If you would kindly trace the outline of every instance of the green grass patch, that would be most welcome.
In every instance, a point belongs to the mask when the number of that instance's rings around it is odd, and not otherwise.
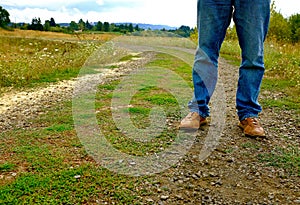
[[[166,148],[176,135],[178,130],[174,128],[169,130],[165,129],[160,135],[154,136],[150,142],[140,142],[132,140],[118,130],[112,117],[111,109],[105,109],[111,106],[112,97],[120,99],[127,98],[129,93],[123,92],[117,93],[113,93],[121,81],[119,80],[115,80],[99,86],[96,99],[97,109],[102,111],[98,112],[97,117],[101,131],[116,148],[126,153],[139,156],[143,156],[146,154],[152,154],[156,152],[160,152],[161,148]],[[130,98],[130,106],[128,106],[117,108],[120,113],[129,113],[132,124],[138,129],[144,129],[150,126],[150,114],[153,107],[160,107],[164,112],[166,117],[172,119],[178,119],[180,109],[177,101],[173,95],[162,88],[155,86],[157,80],[163,79],[161,78],[154,79],[152,76],[135,76],[134,81],[128,81],[134,86],[134,82],[136,79],[142,86],[145,82],[145,86],[140,87]],[[191,76],[191,67],[184,62],[166,54],[158,53],[153,61],[146,66],[154,67],[158,67],[156,72],[160,72],[159,68],[166,68],[172,70],[182,77],[188,79],[187,75]],[[140,139],[144,139],[142,135]]]
[[[258,150],[260,147],[257,143],[247,142],[241,145],[243,148]]]
[[[150,110],[149,108],[141,107],[130,107],[128,110],[130,114],[137,114],[148,115],[150,111]]]
[[[272,79],[264,78],[262,86],[262,90],[267,90],[271,92],[280,93],[279,97],[275,98],[277,99],[271,98],[266,98],[261,100],[262,105],[266,107],[276,107],[282,109],[294,110],[296,113],[300,113],[300,90],[295,81],[287,80]]]
[[[192,76],[191,71],[192,73],[192,67],[178,58],[174,57],[164,53],[158,53],[156,56],[156,57],[155,61],[148,63],[147,66],[152,67],[160,67],[169,69],[173,71],[177,74],[180,75],[192,88]]]
[[[32,122],[33,129],[27,130],[12,130],[0,134],[1,143],[0,144],[1,155],[0,161],[5,154],[5,159],[6,163],[0,165],[0,173],[5,176],[0,182],[0,204],[98,204],[96,203],[134,204],[140,200],[136,197],[146,193],[139,192],[136,188],[143,179],[133,178],[121,175],[115,174],[99,166],[93,159],[89,157],[77,136],[73,127],[71,102],[67,102],[61,105],[51,108],[48,113],[33,121]],[[13,178],[6,177],[6,173],[12,171],[16,172],[17,176]],[[135,150],[140,148],[136,145],[131,145]],[[112,133],[112,137],[118,137]]]
[[[0,188],[0,203],[3,204],[91,204],[109,202],[115,201],[119,204],[130,204],[138,198],[135,194],[134,186],[135,180],[126,179],[122,176],[115,175],[104,169],[95,167],[91,164],[85,164],[77,168],[71,168],[50,173],[46,175],[42,174],[35,174],[27,173],[20,176],[12,183],[4,186]]]
[[[125,61],[129,61],[140,56],[136,55],[129,54],[131,55],[127,55],[121,58],[119,61],[124,62]]]
[[[8,172],[13,170],[16,166],[17,165],[7,162],[5,163],[0,165],[0,172]]]
[[[73,126],[72,126],[69,124],[54,124],[56,125],[52,125],[51,127],[46,128],[47,131],[51,131],[62,132],[66,131],[73,130]]]
[[[268,166],[272,166],[282,168],[286,170],[289,174],[295,174],[299,176],[300,176],[300,149],[296,147],[280,148],[279,146],[278,148],[270,153],[260,154],[258,157],[261,162],[265,162]]]
[[[0,160],[6,162],[0,165],[0,172],[4,177],[0,182],[0,204],[114,204],[142,204],[140,196],[148,196],[154,194],[143,189],[145,182],[151,181],[151,177],[137,178],[116,174],[99,166],[87,153],[75,131],[72,112],[72,102],[68,101],[44,110],[45,114],[31,121],[32,129],[17,129],[0,133],[0,147],[1,153]],[[117,128],[114,121],[110,110],[113,93],[121,81],[117,79],[98,86],[96,98],[97,119],[102,133],[116,149],[129,154],[139,156],[156,153],[169,146],[177,135],[177,128],[165,129],[147,143],[132,140]],[[142,88],[135,93],[127,110],[120,106],[121,111],[129,113],[132,121],[139,128],[147,128],[150,122],[149,117],[150,112],[153,107],[161,107],[169,118],[177,118],[179,108],[174,97],[164,89],[149,85]],[[167,68],[171,68],[168,63],[163,63],[163,59],[171,63],[172,69],[179,69],[182,75],[191,75],[191,68],[181,61],[177,60],[171,56],[158,54],[157,59],[153,61],[152,65],[163,65]],[[17,173],[13,179],[8,173],[13,171]]]

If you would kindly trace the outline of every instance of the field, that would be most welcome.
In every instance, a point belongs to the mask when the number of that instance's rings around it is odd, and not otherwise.
[[[0,66],[0,93],[10,88],[17,88],[30,87],[48,82],[55,82],[60,80],[69,79],[77,76],[79,70],[87,58],[98,46],[116,36],[115,34],[104,34],[100,35],[86,34],[82,34],[72,35],[68,34],[18,30],[13,32],[10,31],[0,30],[1,41],[0,56],[1,63]]]
[[[240,131],[229,125],[218,148],[207,161],[200,162],[193,158],[199,151],[197,146],[181,161],[165,172],[152,175],[135,177],[117,173],[103,167],[89,154],[78,137],[75,128],[71,97],[60,100],[50,106],[40,107],[40,114],[29,120],[28,126],[5,129],[0,134],[0,204],[215,204],[246,204],[250,202],[256,203],[285,204],[299,203],[300,151],[297,145],[299,141],[300,85],[300,45],[282,44],[266,41],[266,74],[263,82],[261,102],[267,114],[263,118],[271,120],[266,122],[268,131],[272,136],[271,140],[259,141],[242,137]],[[75,78],[89,56],[106,42],[118,36],[114,34],[81,34],[75,35],[26,31],[16,31],[12,32],[0,30],[0,97],[12,93],[43,88],[55,83]],[[160,107],[166,114],[168,126],[159,136],[147,142],[130,140],[114,123],[111,108],[111,101],[123,74],[121,68],[137,64],[142,60],[142,65],[146,67],[168,69],[176,73],[191,86],[191,67],[183,60],[164,53],[146,52],[146,55],[140,53],[127,55],[120,59],[119,63],[106,65],[105,69],[121,74],[113,77],[97,87],[95,102],[98,123],[106,138],[113,146],[124,153],[139,156],[154,155],[168,148],[176,139],[176,122],[181,119],[178,113],[180,108],[175,98],[166,90],[153,86],[149,86],[138,90],[130,102],[128,109],[121,107],[121,111],[129,113],[133,124],[140,128],[146,128],[152,123],[149,117],[152,113],[151,107]],[[222,67],[233,68],[240,63],[240,53],[237,41],[224,41],[221,56],[227,60]],[[154,80],[150,75],[138,78],[142,81]],[[198,136],[196,140],[200,145],[204,136]],[[17,119],[0,119],[1,124],[7,120],[21,120]],[[282,117],[284,122],[272,117]],[[235,115],[234,110],[226,117]],[[208,131],[200,130],[200,135]],[[236,123],[233,118],[229,123]],[[117,94],[116,99],[121,97]]]

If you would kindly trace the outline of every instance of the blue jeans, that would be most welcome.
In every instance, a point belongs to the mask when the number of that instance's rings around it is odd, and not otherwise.
[[[198,47],[196,52],[192,75],[194,86],[194,98],[189,102],[188,106],[191,112],[197,112],[203,117],[209,117],[209,109],[208,104],[216,86],[218,75],[218,61],[220,49],[232,17],[235,24],[241,50],[242,60],[239,70],[239,75],[238,86],[236,96],[236,103],[237,113],[240,121],[250,117],[257,117],[262,108],[258,102],[258,96],[260,91],[260,87],[264,73],[264,42],[268,30],[270,15],[270,0],[198,0],[198,32],[199,36],[198,43]]]

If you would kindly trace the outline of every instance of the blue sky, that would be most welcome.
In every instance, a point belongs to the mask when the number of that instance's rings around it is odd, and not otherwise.
[[[197,0],[45,0],[1,0],[0,5],[9,11],[11,21],[15,22],[31,22],[32,18],[37,17],[41,18],[42,22],[53,17],[57,23],[68,23],[73,20],[77,22],[81,17],[84,21],[89,20],[90,22],[99,21],[107,21],[111,23],[116,22],[128,22],[141,23],[162,24],[172,26],[176,26],[187,25],[192,27],[196,26],[196,8]],[[296,13],[300,13],[300,0],[275,0],[277,10],[281,12],[286,17]]]

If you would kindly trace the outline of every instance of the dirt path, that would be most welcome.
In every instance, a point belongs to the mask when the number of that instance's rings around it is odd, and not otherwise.
[[[299,147],[300,141],[300,130],[291,111],[266,108],[260,117],[268,135],[268,139],[260,140],[245,138],[237,125],[238,120],[235,111],[235,94],[238,69],[221,60],[220,65],[220,77],[225,90],[227,107],[226,111],[226,124],[219,144],[214,152],[205,161],[199,161],[199,153],[203,145],[203,141],[208,129],[199,130],[196,141],[186,156],[174,167],[153,177],[154,182],[146,182],[139,187],[149,192],[157,193],[150,197],[141,197],[145,204],[300,204],[300,178],[295,175],[288,173],[282,168],[277,168],[266,166],[267,162],[261,162],[258,158],[269,153],[280,153],[279,148]],[[14,128],[30,128],[30,120],[47,111],[47,109],[67,99],[71,99],[75,80],[58,82],[57,83],[41,89],[17,93],[8,93],[0,99],[0,130],[3,131]],[[120,65],[118,69],[106,73],[105,79],[113,78],[121,75],[136,67],[140,67],[152,59],[153,53],[144,53],[140,59]],[[275,96],[277,93],[269,93],[262,91],[261,98]]]
[[[78,79],[74,79],[72,80],[67,80],[52,84],[46,87],[31,89],[24,91],[20,92],[12,91],[5,94],[0,98],[0,131],[3,131],[14,128],[30,128],[30,120],[46,112],[47,108],[51,108],[53,106],[58,104],[63,101],[72,99],[74,85],[75,85]],[[141,57],[129,62],[119,63],[118,68],[112,69],[102,69],[102,73],[88,76],[91,78],[95,78],[99,79],[99,77],[103,80],[116,77],[123,75],[128,72],[137,67],[141,67],[148,62],[153,58],[153,54],[147,53]]]
[[[153,201],[159,204],[300,204],[300,178],[287,172],[282,168],[275,168],[270,166],[266,166],[268,162],[262,162],[258,159],[260,155],[265,156],[269,153],[276,153],[280,156],[282,154],[278,149],[292,146],[299,147],[300,143],[300,130],[295,119],[290,111],[268,108],[264,110],[260,117],[269,138],[261,140],[247,138],[243,136],[242,132],[237,125],[238,120],[235,110],[235,95],[238,76],[238,68],[230,65],[223,60],[220,60],[220,77],[223,83],[225,89],[227,106],[226,113],[226,124],[219,144],[214,152],[204,161],[199,161],[199,153],[203,145],[204,137],[207,135],[208,127],[198,131],[198,136],[196,142],[193,147],[183,160],[174,168],[170,169],[164,173],[157,176],[158,183],[154,186],[148,185],[153,192],[158,193],[156,198],[147,199],[151,202]],[[276,96],[277,94],[262,91],[261,98]]]

